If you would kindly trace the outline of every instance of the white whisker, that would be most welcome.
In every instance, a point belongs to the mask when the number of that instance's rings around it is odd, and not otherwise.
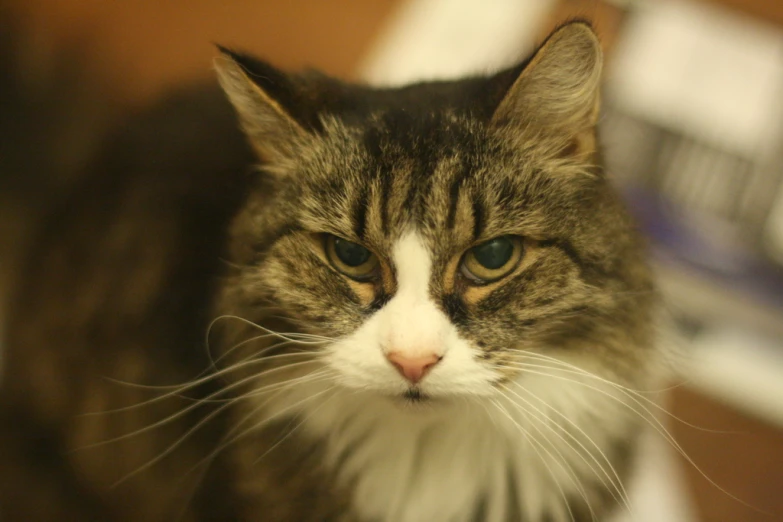
[[[186,407],[163,419],[138,430],[117,437],[102,441],[79,448],[73,451],[79,451],[105,445],[129,438],[152,430],[167,424],[185,415],[189,412],[203,405],[204,404],[200,401]],[[241,386],[250,381],[257,380],[262,376],[275,371],[290,369],[291,367],[298,366],[305,364],[312,364],[318,361],[310,360],[279,367],[273,368],[267,371],[252,375],[239,380],[219,390],[208,395],[205,399],[212,399]],[[258,390],[254,390],[247,395],[255,395],[267,390],[281,385],[281,383],[273,383]]]
[[[242,427],[253,418],[276,397],[281,393],[287,391],[294,386],[306,383],[312,383],[332,379],[333,373],[327,370],[320,370],[309,374],[305,375],[296,382],[292,381],[288,383],[286,387],[279,389],[276,393],[269,397],[263,402],[257,405],[234,424],[232,428],[223,436],[223,440],[218,447],[192,467],[188,474],[207,462],[212,460],[229,446],[246,436],[267,423],[279,417],[283,414],[315,397],[320,396],[323,392],[312,395],[277,412],[271,416],[266,418],[260,423],[243,430]],[[326,391],[333,389],[333,387],[329,387]]]
[[[254,466],[256,464],[286,440],[297,430],[304,424],[337,394],[333,394],[327,398],[319,405],[315,408],[294,427],[270,447],[260,456],[254,461]],[[320,395],[322,393],[327,393],[337,389],[337,385],[334,385],[327,389],[314,395],[313,397]]]
[[[174,390],[172,391],[128,406],[101,411],[80,413],[77,417],[90,417],[127,411],[159,402],[169,398],[177,397],[198,402],[214,402],[203,398],[195,399],[182,395],[187,391],[216,378],[254,364],[264,363],[276,357],[287,357],[308,355],[312,360],[303,362],[315,362],[319,358],[309,353],[289,353],[243,361],[219,371],[212,375],[179,385],[147,385],[128,382],[106,377],[111,382],[133,388],[148,390]],[[301,362],[296,362],[283,367],[276,367],[266,371],[270,371],[301,364]],[[263,375],[267,372],[262,372],[256,376]]]
[[[683,449],[673,436],[653,414],[631,393],[625,389],[615,388],[641,407],[646,416],[621,399],[605,390],[600,389],[585,382],[570,378],[532,370],[526,368],[524,372],[565,381],[580,385],[608,397],[633,412],[646,422],[671,446],[705,479],[714,487],[734,500],[749,508],[763,513],[764,512],[728,492],[714,481],[703,471]],[[550,370],[560,370],[557,368],[553,367],[549,367]],[[527,363],[515,363],[519,365],[524,365]],[[606,381],[606,383],[611,385],[611,381]]]
[[[273,336],[289,341],[298,341],[293,337],[298,337],[311,340],[313,344],[319,344],[324,341],[331,342],[338,340],[329,337],[298,332],[285,332],[283,333],[274,331],[251,321],[235,315],[222,315],[215,318],[208,327],[206,335],[208,339],[215,324],[221,320],[232,319],[240,322],[247,326],[263,331]],[[305,340],[302,344],[308,344]]]
[[[540,452],[538,447],[545,451],[553,460],[562,466],[562,463],[553,458],[551,454],[526,430],[505,410],[500,403],[493,399],[491,402],[520,432],[530,444],[549,473],[560,494],[564,504],[570,516],[572,522],[576,522],[571,508],[564,491],[552,469],[547,461]]]
[[[534,421],[540,419],[534,416],[527,408],[511,399],[506,395],[504,395],[511,405],[519,410],[530,421],[529,424],[542,438],[556,454],[562,467],[567,466],[567,475],[576,489],[581,495],[591,514],[591,518],[595,521],[595,514],[590,503],[586,492],[574,469],[566,458],[556,445],[549,440]],[[560,435],[545,423],[541,422],[542,425],[552,431],[556,436]],[[568,446],[573,449],[564,439],[560,436],[561,440]],[[547,452],[551,457],[551,453]],[[591,466],[591,470],[595,472]]]
[[[732,433],[724,431],[706,428],[695,425],[677,416],[664,407],[660,405],[655,401],[643,395],[641,391],[632,389],[576,366],[552,357],[547,357],[540,354],[531,354],[525,353],[524,357],[539,361],[544,363],[549,362],[555,363],[566,368],[558,368],[544,364],[540,365],[519,361],[511,361],[508,363],[518,365],[523,364],[528,368],[554,369],[559,372],[584,376],[608,385],[632,395],[645,402],[660,412],[685,425],[698,430],[713,433]],[[672,387],[661,390],[657,390],[650,393],[658,393],[666,391]]]
[[[264,334],[252,337],[244,340],[236,344],[227,350],[216,359],[213,359],[209,354],[210,362],[210,367],[203,372],[198,377],[211,370],[219,371],[217,367],[217,363],[230,356],[233,352],[242,347],[257,341],[274,336],[271,334]],[[287,340],[289,341],[282,341],[270,345],[255,354],[251,354],[247,357],[255,357],[276,349],[293,344],[313,344],[299,341]],[[328,342],[323,340],[322,344],[326,344]]]
[[[617,501],[625,503],[626,507],[632,512],[627,492],[620,478],[609,459],[600,447],[573,421],[552,407],[551,411],[566,421],[572,426],[591,443],[600,454],[615,477],[612,478],[594,454],[586,448],[582,442],[559,424],[555,422],[542,410],[506,386],[501,385],[505,390],[524,402],[557,427],[575,443],[591,458],[611,484],[612,488],[609,488],[603,478],[599,477],[602,483]],[[566,444],[571,447],[574,451],[598,477],[598,473],[582,454],[575,450],[575,448],[550,426],[545,423],[544,425],[548,428]],[[513,383],[533,397],[540,401],[544,406],[548,406],[546,402],[534,394],[517,383]]]
[[[144,464],[111,485],[112,489],[136,475],[153,466],[175,450],[189,438],[190,436],[216,416],[233,404],[245,398],[244,396],[240,396],[233,401],[222,405],[211,412],[205,417],[198,422],[184,434],[175,441],[165,450]],[[204,461],[202,460],[196,466],[196,467]],[[291,385],[291,382],[285,384]]]

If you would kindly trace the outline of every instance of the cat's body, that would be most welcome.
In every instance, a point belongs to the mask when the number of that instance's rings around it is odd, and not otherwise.
[[[652,336],[653,291],[639,239],[597,162],[594,133],[600,53],[591,31],[580,23],[559,30],[529,62],[492,77],[381,90],[346,85],[318,76],[288,76],[241,56],[226,54],[219,63],[222,83],[237,110],[252,147],[246,146],[229,106],[212,90],[175,97],[119,134],[79,187],[50,215],[30,255],[8,319],[2,398],[4,428],[1,435],[0,508],[7,519],[166,520],[516,521],[603,520],[625,502],[625,487],[644,420],[634,392],[654,385],[658,359]],[[251,147],[263,160],[263,172],[256,171]],[[181,385],[150,390],[136,385]],[[493,252],[475,250],[492,243]]]

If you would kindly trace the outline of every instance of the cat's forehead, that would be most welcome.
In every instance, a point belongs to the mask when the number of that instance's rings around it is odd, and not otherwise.
[[[374,114],[362,124],[349,126],[335,120],[328,124],[319,150],[310,157],[305,174],[308,196],[322,206],[330,205],[329,220],[342,227],[343,234],[356,239],[392,240],[399,237],[413,226],[426,236],[447,225],[450,229],[460,220],[458,202],[461,193],[468,194],[485,184],[488,178],[501,176],[504,165],[499,150],[493,150],[486,130],[473,118],[450,111],[430,112],[414,114],[404,110],[394,110]]]
[[[386,250],[411,228],[415,228],[431,246],[439,251],[462,248],[476,241],[507,233],[522,233],[518,228],[536,218],[536,212],[543,202],[555,207],[568,190],[559,193],[551,188],[557,183],[530,151],[516,150],[485,122],[466,113],[450,110],[414,111],[399,109],[375,113],[360,123],[347,124],[339,119],[326,120],[323,138],[307,163],[303,175],[306,218],[314,218],[309,228],[328,227],[325,231],[353,240],[378,246]]]

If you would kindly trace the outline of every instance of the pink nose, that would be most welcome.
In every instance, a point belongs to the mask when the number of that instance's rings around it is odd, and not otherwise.
[[[389,361],[402,376],[413,384],[417,383],[443,358],[435,354],[413,357],[404,356],[397,352],[392,352],[385,355]]]

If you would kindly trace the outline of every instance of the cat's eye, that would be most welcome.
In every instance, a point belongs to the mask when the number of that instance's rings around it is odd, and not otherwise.
[[[360,281],[365,281],[374,277],[377,273],[379,265],[377,257],[372,252],[362,245],[328,234],[325,238],[325,243],[324,247],[329,262],[340,272],[353,279]]]
[[[513,236],[500,236],[478,245],[467,251],[462,261],[461,270],[466,277],[478,283],[486,283],[495,281],[507,275],[515,269],[522,257],[524,248],[520,238]]]

